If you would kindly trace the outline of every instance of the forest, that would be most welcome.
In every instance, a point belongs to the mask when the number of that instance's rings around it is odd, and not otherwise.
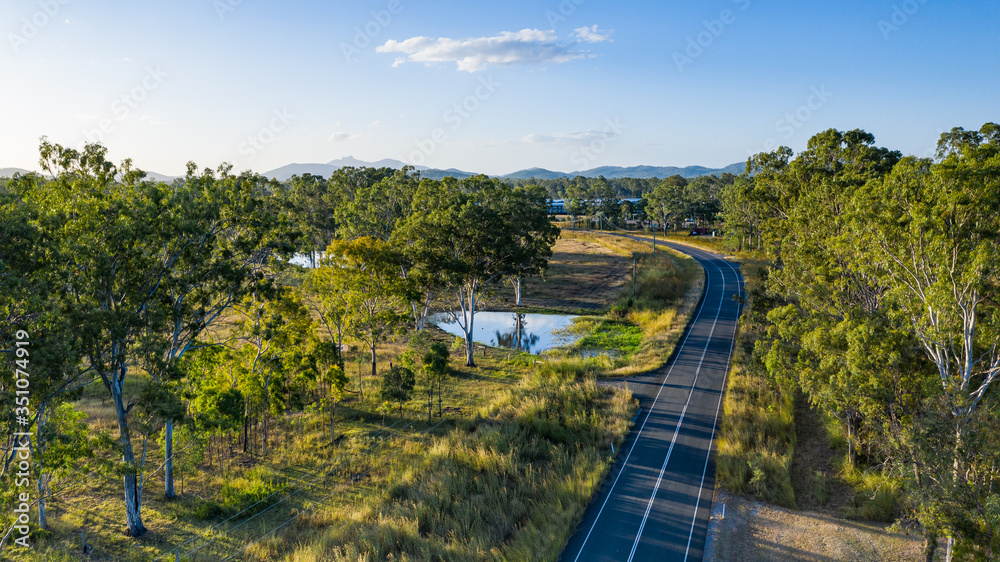
[[[282,183],[224,165],[210,170],[189,163],[187,177],[169,184],[149,180],[127,160],[114,165],[99,144],[75,150],[42,140],[39,153],[43,173],[14,176],[0,187],[0,347],[10,359],[0,369],[4,408],[0,423],[7,438],[2,466],[2,549],[38,559],[70,559],[73,548],[96,549],[115,559],[248,557],[261,560],[290,554],[303,524],[312,529],[309,548],[335,549],[344,558],[437,552],[459,559],[481,559],[485,552],[557,552],[611,461],[607,453],[623,440],[635,405],[626,391],[595,386],[595,374],[653,368],[664,361],[697,300],[694,262],[663,252],[640,259],[637,301],[618,294],[639,244],[565,235],[554,290],[543,283],[560,233],[546,212],[547,192],[537,185],[514,186],[485,176],[428,181],[409,169],[343,168],[329,178],[304,176]],[[500,295],[512,307],[548,291],[556,303],[575,291],[598,306],[583,325],[595,333],[582,339],[621,354],[536,361],[534,356],[485,348],[472,342],[475,313]],[[451,512],[440,511],[410,543],[392,538],[429,514],[398,513],[406,504],[381,503],[386,492],[446,497],[415,485],[412,469],[419,466],[424,480],[447,488]],[[465,510],[485,492],[510,519],[486,519],[464,534],[455,529],[471,522]],[[426,326],[430,311],[451,311],[465,335],[452,340]],[[358,509],[328,503],[349,500],[399,520],[388,531],[365,517],[343,527]],[[465,472],[490,474],[490,490],[477,492]],[[371,550],[350,550],[359,535]],[[523,481],[512,499],[509,478]],[[535,308],[564,310],[533,299]],[[618,301],[605,319],[599,310]],[[18,456],[29,448],[31,463]]]
[[[954,541],[956,556],[992,560],[1000,550],[1000,496],[995,489],[999,457],[994,445],[1000,426],[1000,397],[994,384],[1000,374],[1000,183],[1000,127],[990,122],[977,131],[956,128],[942,135],[934,158],[918,158],[876,145],[874,136],[862,130],[822,132],[811,138],[806,149],[797,154],[786,147],[750,158],[746,173],[721,191],[721,214],[732,248],[743,256],[748,296],[726,403],[726,419],[719,447],[719,481],[724,488],[792,507],[828,508],[848,517],[919,525],[924,534],[928,561],[945,541]],[[818,413],[817,431],[837,453],[833,466],[800,470],[809,453],[795,442],[809,436],[795,430]]]

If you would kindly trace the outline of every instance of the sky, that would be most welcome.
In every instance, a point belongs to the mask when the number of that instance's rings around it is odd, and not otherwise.
[[[0,67],[4,79],[0,89],[0,166],[37,169],[39,138],[78,149],[88,142],[101,142],[115,162],[130,157],[139,169],[182,176],[187,162],[213,168],[226,161],[239,170],[263,172],[291,163],[320,163],[348,156],[371,162],[388,157],[417,165],[499,175],[534,166],[567,173],[607,165],[724,166],[782,145],[801,151],[811,136],[826,129],[863,129],[875,135],[877,144],[919,156],[930,156],[941,133],[954,127],[973,129],[1000,120],[1000,3],[995,0],[717,0],[705,1],[511,0],[478,2],[399,0],[332,2],[243,0],[4,0],[0,6]]]

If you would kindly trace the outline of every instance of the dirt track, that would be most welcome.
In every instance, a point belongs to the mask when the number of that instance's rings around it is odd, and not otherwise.
[[[705,550],[705,561],[734,562],[752,560],[799,561],[922,561],[923,540],[921,536],[890,533],[886,531],[887,525],[838,519],[829,515],[813,512],[798,512],[732,496],[720,492],[716,498],[709,527]],[[722,519],[722,505],[726,506],[726,518]]]

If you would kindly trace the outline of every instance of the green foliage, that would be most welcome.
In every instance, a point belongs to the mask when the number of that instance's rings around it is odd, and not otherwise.
[[[743,246],[763,248],[772,261],[764,292],[772,296],[751,306],[760,329],[747,370],[754,371],[756,358],[781,389],[802,388],[813,406],[841,420],[848,450],[844,479],[865,499],[850,508],[851,516],[886,519],[898,516],[904,492],[913,506],[912,514],[924,524],[931,545],[940,531],[969,540],[980,554],[990,555],[997,532],[982,508],[995,483],[996,456],[978,433],[999,426],[994,409],[982,406],[996,394],[991,385],[1000,373],[1000,326],[996,306],[1000,299],[1000,126],[988,122],[978,132],[957,128],[941,136],[936,160],[912,158],[874,145],[874,136],[863,131],[826,131],[813,137],[798,156],[786,148],[750,158],[745,175],[723,191],[724,213],[732,236]]]
[[[414,372],[408,368],[399,365],[395,365],[385,372],[382,379],[380,387],[380,398],[385,401],[398,403],[401,412],[403,402],[408,401],[416,382]]]
[[[540,274],[545,268],[559,230],[548,221],[544,198],[537,189],[514,189],[502,181],[484,176],[476,176],[457,182],[447,179],[441,182],[423,181],[418,188],[413,203],[413,214],[399,230],[397,239],[404,242],[406,260],[412,272],[423,272],[423,279],[433,277],[434,284],[423,283],[423,288],[437,287],[458,297],[453,307],[466,336],[466,366],[475,366],[471,329],[478,303],[484,293],[509,276]]]

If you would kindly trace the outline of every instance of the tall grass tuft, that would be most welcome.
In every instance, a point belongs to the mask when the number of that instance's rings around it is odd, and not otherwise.
[[[597,386],[592,378],[581,379],[579,370],[548,365],[478,410],[478,415],[428,443],[423,450],[414,450],[388,468],[381,501],[361,510],[340,508],[324,514],[329,523],[320,528],[304,524],[255,549],[254,558],[263,559],[285,551],[287,560],[555,560],[607,469],[611,444],[622,443],[636,405],[626,390]]]
[[[752,495],[769,502],[794,508],[795,499],[790,477],[790,470],[795,440],[792,400],[784,396],[764,377],[748,375],[739,365],[732,369],[724,405],[724,420],[718,446],[717,481],[721,487],[733,493]]]

